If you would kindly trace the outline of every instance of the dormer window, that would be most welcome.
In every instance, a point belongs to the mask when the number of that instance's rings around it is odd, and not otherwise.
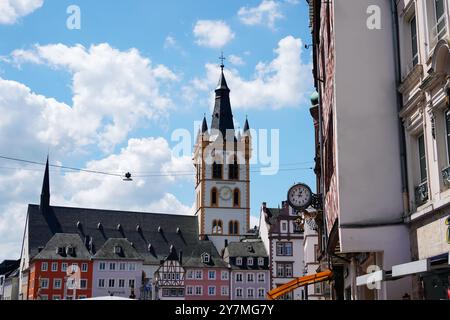
[[[241,266],[242,264],[242,258],[241,257],[237,257],[236,260],[236,265]]]
[[[63,256],[65,253],[64,247],[57,247],[57,251],[56,249],[57,254]]]
[[[264,258],[260,258],[262,257],[258,258],[258,265],[260,266],[264,266]]]
[[[67,255],[74,256],[75,254],[75,248],[71,246],[68,246],[66,249]]]
[[[249,266],[253,266],[254,261],[252,257],[248,257],[247,260],[247,265]]]
[[[206,253],[204,253],[201,255],[202,263],[206,264],[209,263],[210,263],[210,255]]]
[[[122,247],[121,247],[117,245],[118,246],[114,246],[114,253],[117,254],[121,254],[122,252]]]

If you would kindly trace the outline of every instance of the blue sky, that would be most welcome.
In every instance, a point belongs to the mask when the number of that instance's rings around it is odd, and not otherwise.
[[[219,56],[224,51],[227,78],[230,88],[235,122],[242,127],[246,114],[253,129],[280,129],[280,173],[266,177],[254,171],[251,177],[251,213],[258,217],[261,202],[275,207],[286,198],[287,189],[295,182],[303,181],[315,188],[313,171],[305,168],[313,166],[314,135],[308,97],[312,90],[310,51],[302,47],[310,42],[306,1],[279,0],[218,1],[214,0],[176,1],[119,0],[115,1],[99,0],[93,1],[29,0],[29,8],[17,8],[17,0],[6,0],[6,6],[0,6],[0,110],[5,117],[0,122],[0,155],[44,162],[48,150],[53,163],[108,172],[167,173],[191,171],[192,166],[189,156],[175,157],[169,152],[177,142],[170,140],[174,130],[184,128],[194,134],[194,121],[201,121],[205,112],[209,121],[213,105],[212,94],[218,80]],[[127,184],[119,178],[52,169],[52,204],[179,213],[192,207],[194,200],[193,178],[187,176],[168,175],[142,178]],[[38,202],[43,171],[42,167],[0,160],[0,259],[17,257],[27,204]],[[68,5],[77,5],[81,11],[81,30],[71,30],[66,27]]]

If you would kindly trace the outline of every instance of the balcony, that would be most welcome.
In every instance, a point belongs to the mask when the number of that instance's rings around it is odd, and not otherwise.
[[[419,206],[425,203],[428,199],[428,187],[427,182],[424,182],[420,184],[415,188],[415,197],[416,205]]]
[[[445,168],[441,171],[443,182],[445,187],[449,188],[450,186],[450,166],[449,166]]]

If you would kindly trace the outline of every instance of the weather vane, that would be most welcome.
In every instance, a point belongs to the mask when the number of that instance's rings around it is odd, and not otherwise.
[[[220,67],[222,68],[223,71],[224,65],[224,60],[226,60],[226,59],[223,54],[223,52],[222,50],[221,56],[219,58],[221,61],[221,63]]]

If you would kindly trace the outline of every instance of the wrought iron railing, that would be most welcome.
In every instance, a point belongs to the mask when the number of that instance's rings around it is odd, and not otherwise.
[[[424,182],[420,184],[415,188],[415,197],[416,205],[419,206],[425,203],[428,199],[428,186],[427,182]]]

